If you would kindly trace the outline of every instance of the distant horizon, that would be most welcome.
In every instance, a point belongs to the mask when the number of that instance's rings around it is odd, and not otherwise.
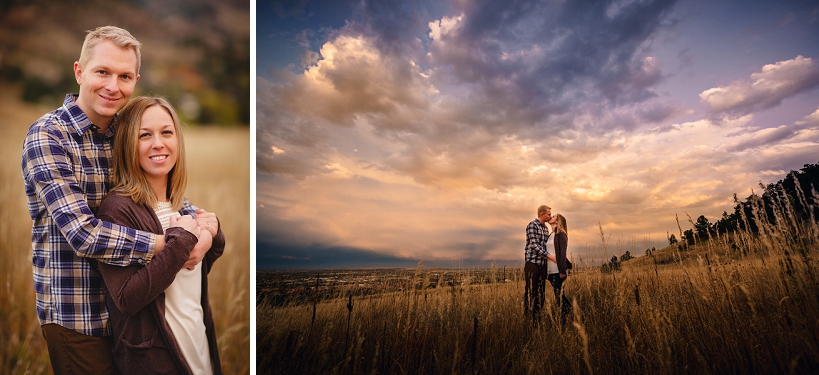
[[[276,259],[274,267],[261,267],[265,263],[257,256],[256,271],[309,270],[375,269],[416,269],[421,261],[424,269],[452,269],[491,268],[494,261],[496,268],[511,267],[523,267],[523,247],[520,251],[522,257],[518,260],[476,260],[472,259],[452,260],[437,260],[433,261],[417,259],[371,260],[368,264],[356,263],[372,255],[368,252],[357,253],[350,249],[345,249],[341,258],[350,260],[346,263],[338,258],[330,258],[315,264],[313,259]],[[628,250],[631,256],[636,258],[645,255],[646,248],[636,248],[634,252],[626,248],[618,253],[614,250],[610,250],[608,255],[595,254],[599,256],[590,259],[587,254],[569,255],[574,262],[580,262],[582,257],[583,265],[596,267],[610,260],[612,256],[620,257]],[[657,250],[668,247],[668,242],[661,246],[652,246]],[[257,244],[257,253],[263,253],[262,244]]]

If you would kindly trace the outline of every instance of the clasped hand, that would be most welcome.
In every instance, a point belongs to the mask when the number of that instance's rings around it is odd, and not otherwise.
[[[195,219],[190,215],[186,215],[170,218],[170,227],[181,227],[197,236],[198,242],[191,251],[189,260],[185,263],[184,267],[192,271],[203,258],[212,245],[213,238],[217,236],[219,224],[215,214],[199,208]]]

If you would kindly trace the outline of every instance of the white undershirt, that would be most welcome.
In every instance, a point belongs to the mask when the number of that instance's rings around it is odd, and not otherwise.
[[[557,254],[554,242],[556,236],[554,232],[549,237],[547,241],[546,246],[547,251],[552,250],[549,252],[557,256]],[[554,274],[559,273],[559,269],[556,263],[551,260],[547,258],[547,264],[548,274]]]
[[[201,261],[192,271],[185,268],[179,271],[173,282],[165,291],[165,317],[182,352],[189,366],[194,374],[213,374],[208,341],[204,321],[204,315],[201,303],[202,289],[202,266]],[[170,202],[158,202],[158,206],[155,211],[162,225],[163,231],[168,229],[171,216],[181,216],[178,212],[173,210]]]

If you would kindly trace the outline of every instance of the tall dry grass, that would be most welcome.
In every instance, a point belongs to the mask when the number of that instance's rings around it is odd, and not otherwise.
[[[634,373],[686,374],[693,373],[810,373],[819,370],[819,297],[817,248],[819,237],[815,225],[784,221],[776,225],[767,222],[760,234],[742,232],[701,242],[683,253],[670,247],[655,253],[672,261],[657,265],[649,256],[633,263],[624,262],[622,272],[601,273],[598,268],[581,266],[565,284],[565,293],[574,303],[572,320],[563,326],[552,297],[538,326],[523,316],[523,281],[519,270],[509,282],[415,290],[354,299],[350,310],[346,297],[322,302],[313,305],[257,306],[257,372],[261,374],[316,373],[376,373],[405,374],[423,373],[536,374],[567,373],[581,374]],[[425,271],[419,268],[418,279],[425,277]]]
[[[213,310],[223,370],[227,374],[249,374],[249,343],[250,217],[249,132],[247,128],[219,129],[188,127],[185,131],[190,171],[188,197],[195,205],[216,213],[220,219],[227,241],[225,252],[210,274],[210,298]],[[32,275],[30,233],[31,221],[28,215],[20,168],[20,156],[23,140],[29,125],[41,115],[53,108],[32,108],[11,100],[9,96],[0,100],[0,117],[5,121],[0,127],[0,210],[0,273],[4,282],[0,288],[0,374],[51,374],[48,356],[36,316]]]

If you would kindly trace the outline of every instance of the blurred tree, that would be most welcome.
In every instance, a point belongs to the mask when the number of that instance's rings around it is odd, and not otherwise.
[[[694,234],[693,230],[689,229],[685,231],[684,232],[684,236],[687,244],[690,245],[694,245],[695,241]]]
[[[694,226],[697,233],[698,238],[703,241],[704,241],[710,238],[710,229],[711,225],[708,219],[703,215],[698,217],[696,222]]]
[[[621,269],[620,264],[616,255],[611,258],[610,266],[612,270],[616,270],[618,271]]]
[[[735,208],[735,212],[729,215],[726,210],[723,213],[722,218],[715,223],[714,224],[717,233],[722,234],[732,232],[741,227],[741,219],[738,206]]]

